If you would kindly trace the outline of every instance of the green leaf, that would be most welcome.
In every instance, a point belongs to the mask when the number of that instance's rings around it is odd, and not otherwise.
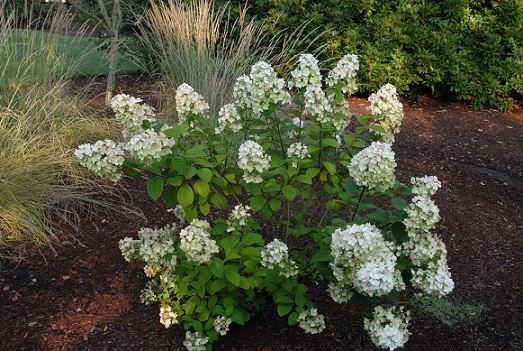
[[[163,131],[163,132],[167,137],[176,138],[187,133],[189,126],[181,124],[182,125],[177,125]]]
[[[215,307],[218,299],[218,296],[216,295],[214,295],[209,298],[207,306],[211,310]]]
[[[150,178],[147,183],[147,190],[150,197],[155,201],[160,197],[163,190],[165,180],[163,177],[157,176],[153,176],[155,177]]]
[[[204,202],[206,203],[200,205],[200,212],[205,216],[207,216],[210,212],[211,208],[209,203],[208,202]]]
[[[238,272],[239,269],[237,265],[225,265],[224,270],[225,276],[227,280],[235,286],[239,286],[240,284],[241,277],[239,273]]]
[[[167,179],[167,183],[171,185],[176,187],[180,186],[183,182],[183,179],[185,179],[181,176],[175,176]]]
[[[187,150],[184,156],[190,158],[197,158],[201,157],[202,158],[206,158],[207,156],[206,152],[203,149],[199,148],[195,148]]]
[[[312,180],[310,176],[306,175],[300,175],[296,177],[295,180],[302,183],[309,184],[309,185],[312,184]]]
[[[224,209],[227,204],[227,199],[222,195],[218,193],[214,193],[211,197],[211,202],[219,209]]]
[[[332,175],[336,174],[337,170],[337,168],[335,164],[327,161],[323,161],[323,164],[325,168],[330,175]]]
[[[231,316],[230,317],[234,322],[240,324],[240,325],[244,325],[245,324],[245,320],[243,315],[239,309],[235,309]]]
[[[293,326],[296,325],[299,314],[297,312],[293,312],[289,314],[288,318],[288,322],[289,326]]]
[[[261,209],[266,203],[266,198],[262,196],[255,196],[250,199],[250,207],[251,207],[253,211],[257,211]]]
[[[322,147],[332,147],[337,148],[338,146],[339,145],[337,140],[335,139],[330,138],[326,138],[321,141]]]
[[[295,187],[290,185],[285,185],[282,189],[283,194],[286,199],[292,202],[299,193],[299,190]]]
[[[280,200],[276,198],[271,198],[269,204],[270,208],[274,211],[278,211],[281,207],[281,200]]]
[[[253,257],[259,259],[261,259],[261,252],[263,248],[261,247],[254,247],[251,246],[247,247],[241,251],[241,256],[248,259]]]
[[[200,168],[197,173],[200,178],[206,182],[210,182],[212,178],[213,174],[212,170],[211,170],[207,168]]]
[[[392,198],[391,203],[392,201],[392,207],[397,210],[401,212],[402,211],[407,207],[407,202],[402,198]]]
[[[386,134],[386,132],[385,128],[378,124],[374,124],[370,126],[370,130],[371,129],[381,134]]]
[[[397,290],[393,290],[387,295],[387,299],[392,303],[395,304],[399,302],[400,300],[400,294]]]
[[[173,158],[169,167],[171,169],[184,176],[186,176],[188,171],[188,166],[185,160],[181,157],[173,157]]]
[[[406,228],[404,224],[400,222],[396,222],[391,225],[391,230],[396,240],[401,243],[409,241],[409,237]]]
[[[255,244],[260,245],[260,246],[264,244],[263,237],[259,234],[251,232],[247,232],[242,236],[241,240],[241,244],[244,246],[249,246]]]
[[[210,187],[208,182],[202,179],[198,179],[193,185],[194,191],[195,192],[199,195],[206,198],[210,191]]]
[[[228,283],[226,279],[221,279],[221,278],[211,282],[207,287],[207,291],[211,294],[215,294],[218,292],[219,292],[226,287]]]
[[[340,202],[334,199],[329,199],[326,203],[326,207],[327,209],[337,211],[340,207]]]
[[[282,317],[288,314],[292,310],[293,306],[293,304],[282,303],[277,305],[277,311],[280,317]]]
[[[306,174],[308,176],[312,178],[313,178],[319,174],[321,170],[320,168],[314,167],[315,168],[311,168],[307,169]]]
[[[177,202],[177,191],[175,187],[168,187],[165,192],[164,199],[165,203],[171,208],[173,208],[176,206]]]
[[[214,260],[209,264],[212,273],[216,278],[220,279],[223,277],[224,273],[224,268],[223,264],[221,260]]]
[[[265,206],[262,211],[262,215],[265,220],[269,220],[272,216],[273,212],[270,206]]]
[[[178,189],[177,198],[179,204],[184,208],[189,206],[193,203],[194,199],[194,194],[193,190],[189,184],[185,184]]]
[[[304,307],[307,302],[307,300],[303,294],[296,294],[295,297],[294,302],[297,307]]]

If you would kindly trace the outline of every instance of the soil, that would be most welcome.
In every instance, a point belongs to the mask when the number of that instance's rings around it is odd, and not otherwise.
[[[437,230],[447,245],[449,262],[456,287],[448,299],[469,304],[481,304],[486,308],[482,313],[459,323],[443,323],[431,316],[413,311],[410,329],[412,334],[404,350],[523,350],[523,223],[523,160],[523,109],[519,107],[508,113],[493,111],[472,111],[462,104],[423,98],[420,103],[404,102],[406,118],[394,146],[398,165],[397,177],[407,183],[411,176],[436,175],[444,185],[435,197],[442,219]],[[127,180],[124,186],[132,197],[132,205],[142,210],[142,215],[136,212],[102,213],[82,221],[79,233],[73,233],[80,241],[73,240],[67,233],[54,246],[54,250],[44,249],[37,250],[21,263],[5,265],[0,270],[0,350],[183,350],[184,333],[179,325],[166,329],[159,323],[157,306],[145,306],[139,302],[140,291],[147,281],[137,264],[125,262],[118,249],[118,241],[125,236],[134,236],[142,226],[159,227],[169,222],[172,216],[160,202],[155,203],[146,196],[143,180]],[[291,327],[270,308],[243,326],[235,326],[215,344],[215,350],[256,350],[265,351],[288,350],[375,350],[363,328],[364,307],[352,308],[334,303],[326,294],[322,285],[312,285],[310,295],[326,318],[327,329],[321,335],[307,335],[298,327]],[[157,103],[153,89],[147,77],[119,77],[119,91],[141,97],[149,103]],[[98,81],[84,92],[96,109],[103,105],[104,83]],[[351,104],[355,113],[363,113],[367,104],[364,98],[352,98]],[[87,82],[78,80],[74,85],[77,89]]]

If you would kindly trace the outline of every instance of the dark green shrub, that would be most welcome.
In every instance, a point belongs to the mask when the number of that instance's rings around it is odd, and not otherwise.
[[[290,31],[305,23],[308,31],[318,28],[329,31],[315,46],[326,45],[324,59],[354,53],[360,56],[361,65],[360,78],[362,82],[361,91],[372,91],[385,83],[394,83],[401,94],[410,98],[416,98],[427,92],[433,96],[468,102],[473,109],[492,107],[505,111],[512,108],[515,96],[519,96],[523,90],[523,0],[403,0],[387,1],[365,0],[326,0],[322,1],[302,0],[278,0],[262,1],[248,1],[251,14],[264,24],[268,31],[275,33],[286,28]]]

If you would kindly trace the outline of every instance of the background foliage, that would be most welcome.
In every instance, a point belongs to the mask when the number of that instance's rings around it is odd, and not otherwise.
[[[363,85],[360,91],[374,91],[386,83],[394,84],[402,95],[415,99],[426,93],[436,96],[468,102],[473,109],[493,107],[503,111],[511,109],[515,98],[520,98],[523,91],[523,0],[444,0],[402,0],[388,1],[366,0],[325,0],[321,1],[303,0],[275,0],[265,1],[246,1],[250,7],[249,13],[273,33],[286,28],[291,30],[305,23],[310,31],[319,27],[330,31],[316,45],[328,44],[324,58],[339,57],[350,52],[358,55],[362,64],[359,78]]]

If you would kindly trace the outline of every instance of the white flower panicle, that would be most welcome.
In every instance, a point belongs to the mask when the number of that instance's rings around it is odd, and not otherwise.
[[[189,351],[205,351],[206,349],[206,345],[209,341],[208,337],[199,336],[201,335],[197,332],[193,333],[187,330],[185,339],[183,343],[183,344],[187,349]]]
[[[299,142],[297,142],[290,145],[288,150],[287,151],[287,156],[292,159],[292,164],[293,168],[298,166],[298,161],[295,159],[305,159],[309,157],[310,156],[308,151],[307,146]]]
[[[219,112],[218,125],[215,130],[217,134],[223,133],[226,129],[230,129],[234,132],[239,132],[243,127],[241,121],[241,117],[238,112],[236,108],[233,104],[227,104],[222,107]]]
[[[244,206],[243,203],[235,206],[228,219],[227,223],[229,227],[227,230],[229,232],[236,230],[238,228],[245,227],[252,214],[248,212],[251,210],[250,206]]]
[[[321,333],[325,329],[325,325],[324,316],[318,313],[317,308],[311,308],[299,314],[297,321],[299,325],[306,333],[315,334]]]
[[[435,262],[429,262],[426,269],[419,268],[418,270],[412,269],[412,282],[413,286],[419,288],[426,294],[438,297],[442,297],[450,293],[454,288],[454,283],[451,277],[451,274],[446,259],[441,259]]]
[[[269,164],[271,160],[270,155],[266,155],[259,144],[250,140],[246,141],[240,145],[238,155],[238,165],[244,172],[243,178],[248,183],[259,183],[264,180],[257,174],[269,169]]]
[[[327,290],[330,296],[335,302],[340,303],[346,303],[354,296],[354,292],[349,289],[352,288],[343,281],[337,281],[333,282],[330,282]]]
[[[140,129],[144,120],[154,121],[155,114],[152,108],[145,104],[140,104],[143,100],[139,98],[135,98],[125,94],[118,94],[111,99],[110,104],[111,109],[115,112],[115,118],[124,128],[132,133],[134,133]]]
[[[288,83],[289,88],[292,89],[295,87],[299,89],[310,85],[321,86],[321,77],[320,70],[318,66],[318,60],[310,54],[302,54],[299,56],[297,68],[290,73],[292,78]]]
[[[406,227],[410,240],[404,244],[403,251],[417,267],[411,270],[413,276],[411,281],[414,286],[422,290],[425,294],[441,297],[446,295],[453,290],[454,285],[447,262],[447,250],[443,241],[435,234],[430,231],[433,230],[440,219],[438,207],[430,197],[442,186],[436,176],[426,176],[424,177],[411,179],[412,189],[414,196],[411,202],[405,209],[407,216],[403,222]]]
[[[259,115],[268,109],[271,104],[276,104],[280,103],[285,104],[290,103],[291,99],[290,95],[285,89],[285,81],[278,77],[272,66],[265,62],[261,61],[252,66],[249,76],[242,76],[238,78],[235,85],[233,94],[236,100],[237,106],[243,109],[251,109],[255,115]]]
[[[395,182],[395,178],[394,171],[396,166],[395,155],[389,144],[378,142],[374,142],[366,148],[362,150],[353,157],[348,167],[350,175],[359,186],[363,186],[369,188],[373,188],[381,191],[385,191],[393,186]]]
[[[436,176],[425,176],[423,177],[417,177],[419,178],[413,177],[411,178],[412,190],[413,194],[421,196],[428,197],[433,196],[441,187],[441,183]]]
[[[292,119],[293,124],[300,128],[304,128],[305,126],[305,122],[298,117],[296,117]]]
[[[208,222],[200,220],[193,220],[190,225],[180,231],[180,247],[184,252],[187,257],[188,261],[193,261],[199,264],[205,263],[209,261],[214,253],[218,253],[219,249],[215,240],[211,239],[209,231],[210,227]]]
[[[278,239],[274,239],[273,241],[267,244],[261,253],[262,259],[261,264],[265,267],[271,269],[279,268],[282,269],[281,276],[290,277],[298,274],[298,269],[297,265],[293,260],[289,259],[288,246],[283,242]]]
[[[176,224],[170,224],[160,229],[142,228],[138,233],[138,239],[126,238],[120,240],[119,247],[125,260],[129,261],[132,259],[139,259],[146,263],[147,269],[153,275],[160,271],[169,272],[173,271],[177,264],[177,260],[176,256],[169,257],[175,250],[174,246],[178,241],[180,231]]]
[[[343,133],[349,124],[352,113],[350,109],[349,103],[347,99],[343,99],[340,103],[335,103],[335,95],[329,96],[329,100],[333,108],[334,113],[331,118],[331,122],[336,129],[336,130]]]
[[[111,140],[107,139],[105,140],[99,140],[93,144],[83,144],[78,146],[74,153],[80,164],[85,167],[98,176],[107,178],[116,183],[121,178],[122,174],[120,167],[123,165],[124,160],[124,151],[121,145]]]
[[[214,321],[214,327],[217,333],[221,335],[222,336],[226,335],[229,330],[229,327],[232,322],[232,318],[227,318],[224,316],[218,316]]]
[[[331,264],[334,275],[338,282],[336,286],[331,287],[331,295],[336,300],[343,300],[351,295],[350,289],[351,287],[360,293],[369,296],[381,296],[387,294],[395,288],[401,287],[395,267],[397,259],[393,244],[386,241],[378,228],[370,224],[358,225],[354,224],[344,229],[339,228],[332,234],[331,251],[334,260]]]
[[[169,209],[166,211],[171,212],[172,212],[177,219],[182,223],[186,221],[186,215],[185,211],[182,206],[178,204],[179,205],[176,205],[174,209]]]
[[[178,323],[178,319],[177,321],[178,316],[177,314],[173,312],[171,306],[162,306],[161,305],[159,314],[160,318],[160,323],[166,327],[164,328],[168,328],[172,325]]]
[[[207,115],[209,110],[209,106],[202,96],[195,91],[189,84],[183,83],[177,88],[175,96],[176,100],[176,109],[178,113],[178,119],[180,124],[184,124],[188,122],[188,118],[193,115],[199,115],[203,116]]]
[[[158,291],[158,281],[156,280],[149,280],[146,284],[146,286],[141,290],[140,297],[140,301],[146,305],[149,305],[156,301],[157,301],[156,292],[157,289]]]
[[[371,103],[368,108],[375,117],[376,119],[376,124],[382,127],[385,131],[385,133],[379,133],[385,142],[392,142],[394,138],[394,134],[398,133],[404,116],[403,107],[400,101],[399,101],[396,89],[392,84],[386,84],[376,93],[370,95],[368,99]]]
[[[445,244],[436,234],[429,232],[429,233],[410,236],[409,242],[405,243],[406,251],[410,258],[413,264],[419,267],[427,265],[429,261],[440,260],[446,260],[447,252]]]
[[[331,114],[333,113],[333,109],[325,93],[322,89],[320,85],[309,85],[306,89],[304,96],[305,103],[304,108],[304,114],[315,118],[321,124],[326,124],[332,122]]]
[[[262,258],[262,265],[270,269],[274,269],[276,266],[280,266],[284,264],[284,261],[288,259],[288,246],[283,242],[278,239],[274,239],[273,241],[267,244],[261,254]]]
[[[403,222],[410,236],[420,233],[427,233],[434,228],[440,219],[439,210],[434,201],[427,197],[417,195],[412,198],[412,202],[405,208],[407,215]]]
[[[249,76],[244,74],[236,79],[233,91],[233,97],[235,98],[235,102],[237,106],[243,109],[248,109],[252,108],[252,101],[250,96],[250,92],[253,84],[252,80]]]
[[[147,165],[151,164],[172,152],[172,148],[176,141],[168,137],[161,131],[156,132],[156,131],[152,129],[142,130],[142,131],[130,138],[130,140],[126,143],[125,148],[131,155],[134,158]]]
[[[326,81],[328,86],[332,87],[336,85],[341,83],[343,85],[342,88],[343,93],[347,94],[351,94],[355,93],[358,89],[356,82],[356,76],[359,69],[359,60],[357,55],[352,54],[348,54],[338,61],[337,65],[329,73]]]
[[[398,307],[385,308],[381,306],[375,306],[372,319],[364,318],[364,328],[368,333],[373,343],[378,347],[392,350],[403,347],[408,340],[411,333],[408,330],[408,326],[410,319],[410,311],[404,312],[403,307],[396,308]]]

